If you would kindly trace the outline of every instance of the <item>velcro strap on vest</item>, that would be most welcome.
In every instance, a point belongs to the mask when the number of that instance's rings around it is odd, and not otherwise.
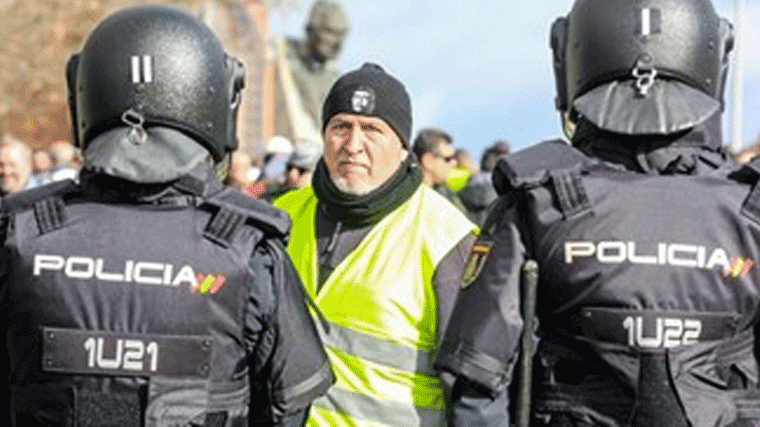
[[[624,345],[640,350],[659,350],[694,344],[699,342],[724,339],[735,335],[739,318],[738,315],[722,313],[666,311],[644,311],[608,308],[582,308],[578,314],[571,316],[569,330],[570,335],[582,336],[596,341]]]
[[[225,427],[227,421],[228,415],[226,411],[217,412],[211,413],[206,414],[205,421],[203,425],[205,427]]]
[[[216,214],[212,218],[204,230],[204,237],[205,237],[225,248],[230,246],[237,230],[240,225],[243,224],[246,218],[243,214],[231,210],[224,207],[220,207]]]
[[[62,228],[66,221],[65,210],[65,206],[62,199],[59,197],[48,197],[34,202],[33,209],[38,228],[41,235]]]
[[[591,210],[591,206],[580,176],[579,172],[574,170],[555,170],[550,172],[554,190],[559,204],[559,207],[565,219],[573,218]]]
[[[744,393],[737,393],[738,395],[735,400],[737,405],[737,425],[743,425],[738,423],[739,421],[756,421],[760,420],[760,391],[754,390],[749,390]],[[748,423],[747,425],[756,425]]]
[[[760,224],[760,180],[753,187],[749,194],[742,205],[741,210],[742,215],[755,222]]]
[[[208,381],[189,378],[179,378],[151,377],[148,386],[147,406],[145,412],[145,426],[203,426],[206,422],[206,416],[208,412],[209,400]]]
[[[76,392],[75,408],[76,412],[76,425],[83,427],[95,427],[102,426],[107,421],[109,425],[116,425],[124,427],[138,427],[142,425],[142,415],[140,397],[138,393],[130,392],[104,392],[81,389]]]

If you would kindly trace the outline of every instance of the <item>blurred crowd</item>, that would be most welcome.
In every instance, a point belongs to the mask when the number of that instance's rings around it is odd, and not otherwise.
[[[0,142],[0,189],[3,195],[14,193],[52,182],[67,179],[77,180],[82,163],[81,153],[73,144],[67,141],[55,141],[45,148],[33,149],[23,141],[7,133]]]
[[[427,128],[420,131],[414,140],[412,149],[422,170],[424,182],[439,192],[477,224],[482,224],[488,211],[488,206],[497,198],[491,182],[491,174],[499,158],[510,152],[510,143],[504,140],[497,140],[482,151],[479,164],[467,149],[455,146],[453,137],[442,129]],[[311,184],[313,173],[322,155],[322,141],[302,140],[295,144],[283,136],[275,136],[268,142],[264,158],[257,160],[241,149],[232,153],[226,184],[237,188],[250,196],[272,202],[287,192]],[[56,141],[44,148],[32,149],[27,143],[7,133],[0,142],[0,187],[3,195],[17,192],[55,181],[67,179],[77,180],[82,164],[81,151],[68,141]]]
[[[490,179],[499,159],[511,152],[511,146],[508,141],[499,139],[484,148],[478,162],[466,148],[456,146],[453,137],[444,130],[436,128],[427,128],[419,131],[413,143],[412,149],[422,170],[424,182],[440,193],[478,225],[482,225],[497,194]],[[232,153],[226,184],[237,188],[250,196],[272,202],[287,192],[311,184],[313,173],[322,155],[322,141],[302,140],[295,144],[284,136],[275,136],[268,142],[263,160],[254,158],[241,149]],[[82,163],[81,151],[68,141],[56,141],[44,148],[32,149],[28,144],[12,135],[6,134],[0,142],[0,189],[4,195],[65,179],[77,179]],[[732,156],[737,165],[745,163],[760,153],[760,143],[746,147]]]

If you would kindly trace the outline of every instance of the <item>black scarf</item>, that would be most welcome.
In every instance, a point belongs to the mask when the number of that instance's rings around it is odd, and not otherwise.
[[[340,222],[353,227],[361,227],[375,224],[410,198],[422,182],[422,173],[414,156],[410,153],[393,175],[379,187],[367,194],[358,196],[344,193],[337,188],[330,177],[323,159],[318,162],[312,180],[312,184],[317,198],[327,214],[333,221]]]

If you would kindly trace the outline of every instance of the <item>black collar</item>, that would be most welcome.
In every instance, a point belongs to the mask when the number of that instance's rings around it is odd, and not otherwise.
[[[330,177],[323,159],[319,161],[312,179],[313,188],[321,206],[329,217],[336,222],[340,222],[352,227],[372,225],[378,222],[384,217],[409,199],[422,183],[422,173],[413,155],[410,153],[397,170],[388,180],[379,187],[368,194],[359,196],[343,193],[337,188]]]

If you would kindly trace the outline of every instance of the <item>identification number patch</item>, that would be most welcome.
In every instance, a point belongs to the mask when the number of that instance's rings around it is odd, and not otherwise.
[[[622,323],[623,328],[627,331],[628,345],[633,347],[650,348],[672,348],[687,345],[692,345],[698,343],[702,330],[702,323],[699,319],[656,317],[653,325],[647,325],[643,316],[626,316]]]
[[[723,339],[734,336],[740,316],[731,313],[638,310],[588,307],[582,309],[578,315],[571,318],[570,327],[573,334],[578,334],[598,341],[626,345],[630,347],[645,350],[667,349],[693,345],[703,341],[711,341]]]
[[[126,334],[96,331],[86,331],[46,327],[42,329],[43,337],[43,351],[42,358],[43,370],[52,372],[95,375],[134,376],[146,376],[157,375],[173,377],[204,378],[209,375],[213,343],[211,336],[181,336],[150,334]]]

